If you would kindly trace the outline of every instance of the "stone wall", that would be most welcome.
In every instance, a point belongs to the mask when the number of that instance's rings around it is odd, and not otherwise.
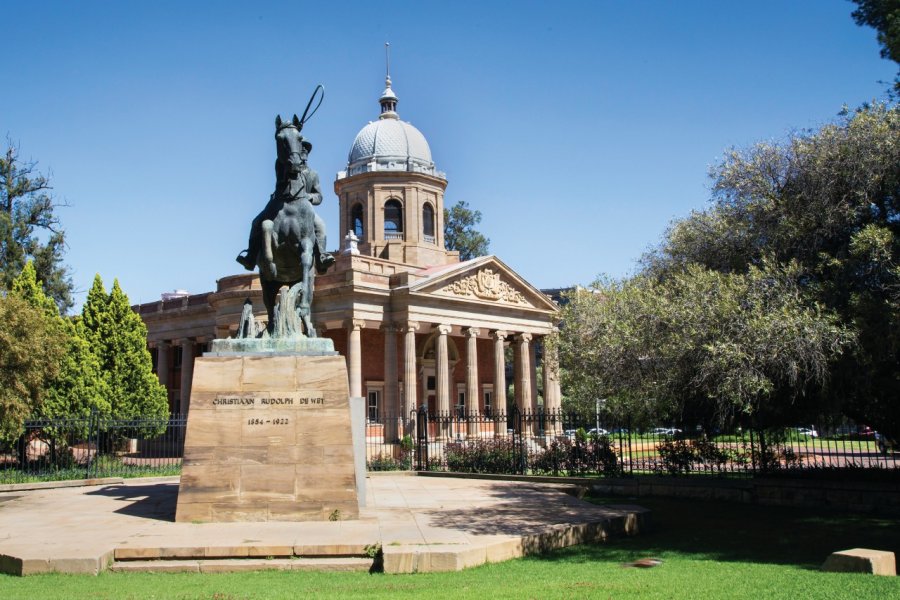
[[[742,480],[714,479],[703,477],[682,478],[658,476],[637,477],[631,478],[595,480],[590,483],[590,491],[595,494],[637,497],[648,496],[676,497],[731,501],[776,506],[789,506],[900,514],[900,483],[885,483],[776,478],[762,478]]]

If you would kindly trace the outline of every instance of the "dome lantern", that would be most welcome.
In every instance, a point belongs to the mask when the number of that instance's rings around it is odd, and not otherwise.
[[[379,100],[381,107],[381,112],[380,119],[392,118],[393,119],[398,119],[399,117],[396,111],[396,107],[398,99],[391,87],[391,80],[389,74],[386,77],[386,87]]]

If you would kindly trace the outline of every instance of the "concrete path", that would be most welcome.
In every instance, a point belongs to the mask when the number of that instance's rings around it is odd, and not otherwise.
[[[127,481],[122,484],[0,493],[0,572],[24,575],[45,572],[96,573],[114,564],[122,570],[232,570],[252,568],[309,568],[307,558],[366,557],[381,547],[383,570],[394,573],[456,570],[584,542],[602,540],[617,534],[635,534],[648,524],[649,512],[637,506],[595,506],[564,492],[565,485],[397,475],[369,477],[367,507],[360,511],[360,519],[330,522],[174,523],[178,478]]]

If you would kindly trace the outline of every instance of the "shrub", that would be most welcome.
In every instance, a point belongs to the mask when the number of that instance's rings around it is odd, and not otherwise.
[[[574,442],[567,437],[557,438],[550,442],[546,448],[533,454],[530,458],[531,469],[535,473],[544,473],[556,475],[563,472],[571,476],[582,475],[593,473],[610,475],[618,473],[618,459],[605,436],[580,436],[577,431]]]
[[[446,465],[448,470],[456,472],[512,474],[518,472],[517,458],[520,456],[521,452],[517,450],[515,441],[507,439],[498,439],[494,440],[483,440],[465,441],[448,443],[446,447]]]
[[[738,453],[729,449],[720,448],[713,443],[706,439],[688,440],[677,439],[679,440],[666,440],[658,443],[657,450],[662,460],[659,470],[663,470],[673,475],[690,472],[694,470],[722,470],[729,460],[738,460]]]

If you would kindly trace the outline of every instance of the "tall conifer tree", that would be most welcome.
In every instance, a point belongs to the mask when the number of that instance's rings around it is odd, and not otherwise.
[[[89,341],[95,352],[99,356],[104,378],[108,386],[112,417],[118,418],[165,418],[168,412],[167,393],[152,370],[152,360],[146,346],[146,328],[139,316],[131,309],[128,299],[116,279],[109,295],[105,293],[101,278],[97,275],[83,308],[82,322]]]

